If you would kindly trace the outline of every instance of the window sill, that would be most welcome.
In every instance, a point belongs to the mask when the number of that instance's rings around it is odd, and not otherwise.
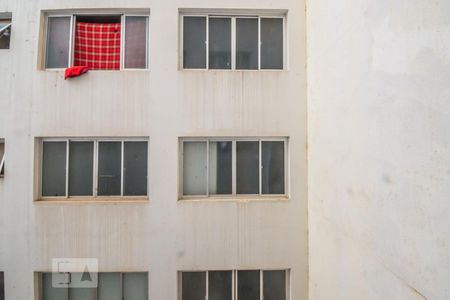
[[[188,197],[184,196],[178,199],[178,203],[188,202],[186,203],[193,202],[270,202],[289,201],[290,197],[286,195],[276,195],[272,196],[268,195],[266,196],[227,196],[219,197],[221,196],[206,197],[196,196]]]
[[[145,204],[149,203],[149,197],[133,197],[128,197],[72,197],[68,198],[60,197],[43,197],[38,199],[34,201],[34,203],[43,204]]]

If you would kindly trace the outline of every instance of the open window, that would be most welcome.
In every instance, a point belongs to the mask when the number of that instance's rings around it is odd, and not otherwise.
[[[132,14],[90,14],[82,13],[65,15],[48,14],[46,18],[45,63],[45,69],[56,69],[77,66],[85,66],[92,70],[148,69],[148,50],[149,16]]]
[[[3,139],[0,139],[0,178],[4,177],[5,159],[5,144]]]
[[[0,49],[9,49],[10,47],[10,42],[12,27],[12,17],[11,13],[0,13]]]

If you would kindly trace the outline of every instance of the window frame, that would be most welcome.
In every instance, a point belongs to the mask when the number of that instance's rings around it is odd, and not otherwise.
[[[149,198],[149,144],[150,146],[149,139],[144,137],[116,138],[83,138],[76,137],[72,138],[39,138],[39,153],[38,194],[37,201],[64,200],[69,200],[73,199],[78,200],[85,200],[92,201],[105,199],[109,201],[131,199],[140,199],[144,200]],[[93,142],[93,178],[92,195],[83,195],[69,196],[69,182],[70,142]],[[44,142],[66,142],[65,181],[65,196],[43,196],[42,193],[43,169],[43,146]],[[124,150],[126,142],[147,142],[147,195],[124,195]],[[98,195],[98,172],[99,144],[101,142],[121,142],[121,191],[120,195]]]
[[[72,66],[73,56],[73,50],[74,44],[73,46],[74,36],[73,15],[67,14],[53,14],[51,15],[46,15],[45,20],[45,31],[44,33],[45,37],[43,43],[44,48],[43,63],[43,69],[46,70],[63,70],[66,68],[50,68],[46,66],[48,59],[47,42],[49,39],[49,18],[65,18],[69,17],[70,19],[70,28],[71,32],[69,38],[68,36],[69,41],[68,62],[68,67]]]
[[[149,49],[150,37],[150,17],[149,15],[141,14],[126,13],[121,15],[121,64],[120,63],[121,69],[119,70],[126,70],[137,71],[148,70],[149,68],[149,53],[150,47]],[[126,18],[129,17],[145,17],[146,19],[146,43],[145,41],[146,49],[146,57],[145,68],[126,68],[125,65],[125,57],[126,53],[125,49],[126,29]],[[124,26],[122,26],[123,23]]]
[[[179,56],[179,70],[196,71],[276,71],[282,71],[287,70],[287,14],[285,13],[276,14],[272,13],[268,14],[248,13],[243,12],[239,13],[213,12],[209,13],[197,12],[199,13],[191,12],[179,12],[179,43],[180,47]],[[184,58],[183,54],[184,50],[184,17],[206,17],[206,41],[205,39],[206,47],[206,68],[184,68]],[[231,69],[209,69],[209,18],[231,18]],[[258,19],[258,67],[255,69],[236,69],[236,18],[250,19]],[[283,67],[279,69],[261,69],[261,19],[268,18],[283,19],[283,29],[282,36],[283,40]]]
[[[121,32],[120,55],[120,70],[103,70],[99,69],[91,70],[89,71],[148,71],[150,61],[149,57],[150,41],[150,13],[146,14],[147,13],[120,12],[121,11],[115,12],[110,11],[106,12],[97,11],[87,12],[76,12],[70,13],[45,13],[44,25],[43,52],[43,60],[41,64],[43,70],[65,70],[65,69],[73,66],[74,60],[75,31],[76,19],[77,16],[120,16]],[[57,18],[59,17],[70,17],[70,33],[69,40],[68,63],[68,67],[58,68],[50,68],[46,66],[47,62],[47,45],[49,30],[49,18]],[[125,68],[125,37],[126,17],[146,17],[146,59],[145,68]]]
[[[289,198],[289,137],[204,137],[179,137],[179,195],[178,200],[183,201],[187,200],[206,199],[217,199],[230,200],[242,198],[246,199],[251,198],[263,199],[272,198]],[[232,142],[232,194],[210,194],[209,189],[209,146],[210,142]],[[236,144],[241,141],[257,141],[259,144],[259,194],[239,194],[236,192],[237,188],[237,178],[236,171],[237,167]],[[184,180],[183,176],[184,170],[184,142],[206,142],[206,167],[206,195],[184,195]],[[262,194],[262,142],[273,142],[271,141],[284,142],[284,194]]]
[[[183,276],[183,273],[205,273],[205,300],[209,300],[209,272],[213,272],[217,271],[224,272],[231,272],[232,276],[232,284],[231,288],[232,300],[238,300],[238,275],[240,271],[259,271],[260,291],[260,300],[264,300],[264,271],[285,271],[285,282],[286,296],[286,300],[291,300],[291,270],[284,268],[273,268],[271,269],[243,269],[225,270],[221,269],[213,270],[183,270],[178,272],[178,300],[183,300],[182,290],[183,284],[182,280]]]

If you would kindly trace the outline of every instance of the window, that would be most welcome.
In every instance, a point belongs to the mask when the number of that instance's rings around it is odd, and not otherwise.
[[[182,60],[184,69],[222,69],[245,70],[272,69],[284,69],[284,24],[285,20],[284,16],[257,16],[201,15],[182,15]]]
[[[97,15],[89,14],[55,15],[49,14],[46,19],[45,68],[49,69],[56,68],[66,68],[72,66],[86,66],[94,70],[144,69],[148,67],[148,32],[149,15],[117,14],[105,14]]]
[[[182,168],[182,195],[187,198],[193,196],[221,196],[244,195],[286,195],[286,164],[287,138],[263,139],[221,138],[204,138],[198,139],[184,138],[180,140]]]
[[[126,299],[139,300],[148,300],[148,274],[144,272],[130,273],[113,273],[103,272],[98,274],[98,284],[97,288],[73,288],[59,287],[57,288],[52,286],[52,278],[56,273],[41,273],[40,300],[118,300]],[[72,272],[70,275],[74,275]]]
[[[147,178],[148,140],[128,139],[123,140],[115,139],[42,139],[41,184],[41,197],[104,197],[113,196],[120,197],[147,196]]]
[[[0,139],[0,178],[4,176],[5,160],[5,144],[3,139]]]
[[[12,17],[11,13],[0,13],[0,49],[9,49],[10,47],[10,42],[12,27]]]
[[[5,291],[4,276],[4,272],[0,272],[0,300],[5,300]]]
[[[289,270],[239,270],[237,271],[212,271],[190,272],[181,272],[180,276],[181,286],[181,300],[196,300],[200,299],[211,300],[289,300]]]

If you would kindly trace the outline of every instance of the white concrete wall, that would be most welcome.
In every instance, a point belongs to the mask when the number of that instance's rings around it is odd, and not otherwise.
[[[2,0],[0,10],[13,12],[13,30],[11,51],[0,51],[0,137],[6,138],[6,177],[0,181],[0,269],[6,272],[6,296],[8,300],[33,299],[32,271],[50,270],[52,257],[99,257],[101,271],[149,270],[150,300],[176,300],[176,270],[188,269],[291,268],[292,299],[307,299],[306,115],[305,32],[304,2],[296,0],[223,0],[219,1],[189,0],[184,1],[134,0],[98,1]],[[148,204],[111,205],[99,204],[55,204],[33,203],[33,140],[40,136],[149,136],[150,200]],[[287,201],[177,203],[178,137],[191,135],[220,136],[290,136],[290,175],[291,199]],[[62,71],[37,71],[38,37],[40,9],[110,7],[142,7],[151,9],[150,71],[104,72],[90,72],[80,78],[64,81]],[[223,8],[288,9],[288,49],[289,71],[178,71],[178,7]]]
[[[446,0],[348,0],[344,1],[319,0],[308,3],[308,92],[309,164],[310,300],[406,299],[423,299],[450,300],[450,2]]]

